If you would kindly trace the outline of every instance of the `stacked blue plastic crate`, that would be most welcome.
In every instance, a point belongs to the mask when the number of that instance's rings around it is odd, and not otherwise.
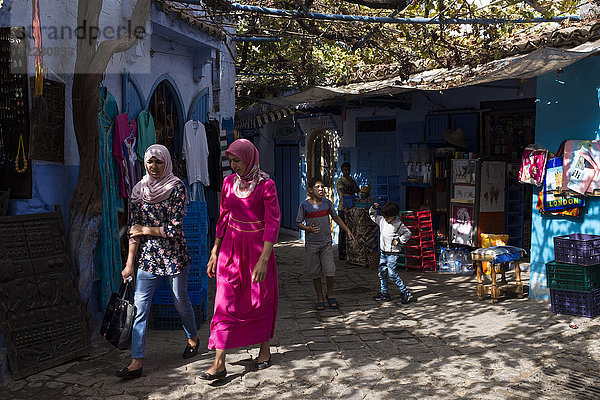
[[[523,213],[524,191],[524,185],[520,184],[516,179],[509,179],[507,183],[508,183],[506,211],[505,215],[506,219],[506,232],[509,236],[508,244],[517,247],[522,247],[523,231],[523,223],[524,217]]]
[[[554,313],[590,317],[600,315],[600,235],[594,235],[577,233],[553,237],[554,245],[555,260],[546,264],[547,285],[550,290],[551,308]]]
[[[208,314],[207,283],[206,266],[208,259],[208,246],[207,241],[208,225],[207,204],[203,201],[190,201],[183,221],[183,229],[190,255],[192,259],[188,279],[188,294],[194,310],[197,326],[200,327],[206,320]],[[153,299],[152,313],[154,329],[180,329],[182,325],[178,314],[173,304],[172,294],[168,281],[157,287]]]

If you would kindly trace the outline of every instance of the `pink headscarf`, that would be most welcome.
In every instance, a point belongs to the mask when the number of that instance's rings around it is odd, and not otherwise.
[[[146,161],[154,157],[164,162],[165,168],[162,175],[158,178],[153,178],[148,172],[146,167],[147,173],[133,188],[130,200],[134,203],[138,203],[143,201],[152,204],[160,202],[168,199],[175,185],[182,181],[174,175],[170,153],[166,147],[157,143],[148,147],[144,156],[144,168],[146,165]]]
[[[259,165],[259,155],[258,151],[251,141],[245,139],[237,139],[229,146],[225,153],[226,156],[229,153],[235,156],[241,160],[246,166],[246,170],[240,178],[244,180],[248,180],[252,177],[248,177],[252,171],[253,167]]]
[[[269,179],[269,175],[260,170],[259,161],[259,153],[255,146],[248,139],[237,139],[229,146],[224,155],[230,154],[240,159],[246,165],[246,169],[242,177],[237,173],[233,185],[235,194],[239,198],[246,198],[253,192],[257,184],[263,180]]]

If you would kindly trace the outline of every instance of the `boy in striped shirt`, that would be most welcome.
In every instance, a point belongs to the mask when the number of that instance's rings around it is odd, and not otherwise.
[[[316,310],[321,311],[327,307],[323,297],[321,276],[325,275],[326,279],[327,293],[325,299],[329,308],[338,308],[339,304],[333,295],[335,269],[330,228],[330,217],[347,233],[349,240],[354,240],[354,237],[346,225],[337,214],[332,202],[324,196],[324,184],[321,178],[315,177],[308,181],[308,193],[309,197],[300,204],[296,221],[298,228],[305,231],[305,245],[308,273],[313,280],[317,296]]]

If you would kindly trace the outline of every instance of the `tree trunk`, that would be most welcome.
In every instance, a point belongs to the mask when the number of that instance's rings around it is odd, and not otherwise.
[[[74,128],[80,160],[79,178],[71,202],[69,221],[69,243],[72,260],[79,272],[78,286],[81,299],[87,304],[90,297],[94,276],[94,252],[97,244],[102,215],[102,182],[98,163],[99,153],[99,128],[98,124],[99,88],[105,68],[114,54],[125,51],[132,47],[138,40],[136,36],[127,34],[115,39],[102,41],[98,44],[96,39],[85,35],[77,40],[77,52],[73,77],[72,98]],[[78,0],[78,9],[77,22],[79,26],[99,27],[99,19],[102,8],[103,0]],[[133,28],[144,27],[151,10],[151,0],[137,0],[133,10],[130,23]]]
[[[78,281],[80,297],[85,302],[89,301],[94,275],[93,255],[96,247],[101,220],[102,204],[102,185],[98,162],[99,152],[99,129],[98,125],[99,85],[103,75],[83,72],[75,74],[73,78],[72,97],[74,127],[80,158],[79,178],[71,201],[69,231],[69,242],[72,259],[79,271],[79,277]]]

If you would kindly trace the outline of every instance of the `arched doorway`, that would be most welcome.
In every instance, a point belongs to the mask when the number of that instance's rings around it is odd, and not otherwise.
[[[173,162],[173,167],[175,175],[182,179],[187,177],[185,166],[185,162],[181,159],[181,152],[183,128],[185,124],[184,115],[180,96],[176,88],[170,79],[163,77],[158,79],[151,93],[148,102],[148,109],[153,118],[155,126],[157,143],[166,146],[169,150],[172,156]]]
[[[313,130],[310,136],[307,149],[307,178],[310,179],[315,176],[320,176],[323,180],[325,188],[325,196],[333,202],[334,200],[334,172],[335,174],[334,144],[332,138],[332,132],[324,129]]]

